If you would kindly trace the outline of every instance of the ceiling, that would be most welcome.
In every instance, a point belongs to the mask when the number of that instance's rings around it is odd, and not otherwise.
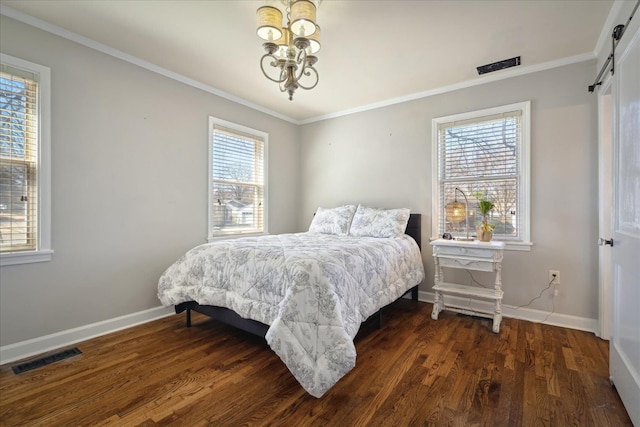
[[[265,2],[246,0],[221,1],[201,1],[142,0],[138,1],[78,0],[18,1],[0,0],[3,14],[38,23],[32,17],[89,39],[212,88],[214,92],[295,122],[300,123],[460,86],[547,66],[564,61],[596,58],[593,53],[614,0],[407,1],[324,0],[318,9],[317,20],[322,29],[322,45],[316,67],[320,75],[319,86],[309,91],[298,89],[292,101],[261,73],[258,60],[264,52],[255,29],[255,10]],[[475,67],[521,55],[522,66],[479,77]]]

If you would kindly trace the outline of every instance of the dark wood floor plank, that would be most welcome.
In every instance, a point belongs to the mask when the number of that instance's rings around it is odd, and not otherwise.
[[[364,323],[355,341],[358,356],[356,367],[319,400],[307,394],[263,340],[193,313],[193,327],[187,329],[180,314],[77,344],[83,354],[15,376],[8,365],[0,366],[0,426],[67,426],[71,425],[138,426],[178,425],[319,426],[333,425],[516,426],[540,425],[547,426],[632,426],[620,400],[608,379],[608,343],[589,333],[505,318],[499,334],[492,333],[490,320],[442,312],[438,321],[431,320],[431,305],[402,299],[383,311],[384,326],[378,330],[373,323]]]

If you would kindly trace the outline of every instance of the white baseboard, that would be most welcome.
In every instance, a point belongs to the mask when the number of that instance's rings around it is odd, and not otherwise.
[[[549,315],[549,312],[526,308],[518,308],[503,304],[502,309],[503,317],[513,318],[568,328],[596,333],[597,331],[597,319],[586,318],[556,313]],[[477,312],[481,315],[482,312],[493,312],[493,305],[491,302],[453,296],[445,296],[447,303],[460,308],[461,309],[452,308],[451,311],[464,312]],[[425,302],[434,303],[435,296],[433,292],[419,291],[419,300]]]
[[[8,363],[63,347],[120,330],[165,317],[175,313],[173,307],[158,307],[60,332],[0,347],[0,365]],[[544,320],[550,313],[526,308],[516,308],[503,304],[503,316],[536,322],[542,322],[547,324],[592,332],[597,332],[597,320],[555,313],[551,314],[548,319]],[[447,296],[447,301],[456,306],[466,308],[462,310],[453,309],[453,311],[491,311],[493,307],[492,303],[451,296]],[[419,291],[419,301],[433,303],[435,295],[431,292]]]
[[[0,365],[8,363],[63,347],[120,330],[168,316],[175,313],[174,307],[157,307],[154,308],[83,326],[28,340],[0,347]]]

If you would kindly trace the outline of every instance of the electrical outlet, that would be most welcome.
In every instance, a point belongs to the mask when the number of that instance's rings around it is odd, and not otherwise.
[[[558,285],[561,283],[560,276],[560,271],[554,270],[549,270],[549,275],[548,279],[549,283],[554,283],[552,284]]]

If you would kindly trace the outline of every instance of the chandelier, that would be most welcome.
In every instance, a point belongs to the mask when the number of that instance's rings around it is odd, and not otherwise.
[[[283,14],[279,7],[266,5],[257,9],[257,35],[264,40],[263,47],[266,52],[260,60],[260,66],[263,73],[269,80],[279,84],[280,91],[289,93],[289,100],[293,100],[293,95],[298,88],[309,90],[317,86],[319,79],[318,73],[314,66],[318,59],[315,55],[320,49],[320,28],[316,23],[316,6],[321,0],[312,1],[308,0],[279,0],[286,14],[286,24],[283,26]]]

